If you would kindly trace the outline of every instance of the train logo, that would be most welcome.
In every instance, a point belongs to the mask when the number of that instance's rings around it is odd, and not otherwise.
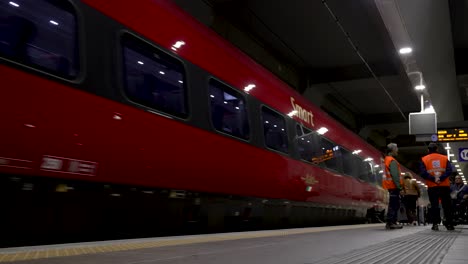
[[[310,186],[315,184],[319,182],[318,181],[315,177],[310,174],[307,174],[307,175],[301,178],[305,183],[306,185]]]

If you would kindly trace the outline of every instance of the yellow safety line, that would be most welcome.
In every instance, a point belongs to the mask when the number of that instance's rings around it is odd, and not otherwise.
[[[309,228],[301,229],[279,230],[244,232],[216,235],[215,234],[203,235],[187,238],[177,238],[177,237],[165,239],[161,241],[130,241],[124,243],[117,241],[113,245],[110,241],[108,245],[78,246],[69,248],[36,250],[22,252],[6,253],[0,253],[0,263],[24,260],[37,259],[42,259],[58,257],[84,255],[95,254],[119,251],[124,251],[140,249],[161,247],[192,244],[224,241],[244,239],[259,238],[278,236],[283,236],[321,232],[342,230],[351,229],[364,228],[372,226],[381,226],[384,224],[375,224],[371,225],[356,225]]]

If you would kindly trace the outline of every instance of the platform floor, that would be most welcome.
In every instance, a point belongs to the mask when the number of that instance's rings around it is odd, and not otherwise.
[[[429,226],[407,226],[400,230],[385,230],[383,224],[343,226],[262,231],[218,234],[125,240],[44,246],[0,249],[0,263],[46,264],[89,264],[93,263],[108,264],[152,264],[174,264],[178,263],[191,264],[233,263],[248,264],[255,263],[282,264],[296,263],[301,264],[318,263],[322,264],[371,263],[434,263],[455,264],[468,263],[468,226],[457,226],[455,231],[446,231],[443,226],[439,232],[431,231]]]

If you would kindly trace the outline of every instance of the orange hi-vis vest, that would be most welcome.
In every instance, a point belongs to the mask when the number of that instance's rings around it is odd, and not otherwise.
[[[385,173],[383,181],[383,188],[388,190],[389,189],[396,189],[397,187],[394,182],[392,176],[390,172],[390,165],[392,161],[393,161],[397,162],[398,168],[398,173],[399,179],[401,178],[400,174],[401,170],[400,165],[393,156],[386,156],[385,159]]]
[[[431,153],[431,154],[424,156],[422,159],[427,171],[430,175],[434,177],[438,177],[442,176],[445,172],[447,167],[448,160],[447,156],[436,153]],[[448,177],[447,178],[438,184],[430,180],[426,180],[426,184],[429,188],[439,186],[444,186],[449,187],[450,185],[450,181]]]

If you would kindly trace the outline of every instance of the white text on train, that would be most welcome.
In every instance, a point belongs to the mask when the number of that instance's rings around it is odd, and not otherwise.
[[[313,116],[314,116],[312,112],[310,111],[308,111],[297,104],[295,104],[295,99],[292,97],[290,97],[292,107],[296,112],[296,114],[295,115],[300,119],[308,123],[312,126],[314,126]]]

